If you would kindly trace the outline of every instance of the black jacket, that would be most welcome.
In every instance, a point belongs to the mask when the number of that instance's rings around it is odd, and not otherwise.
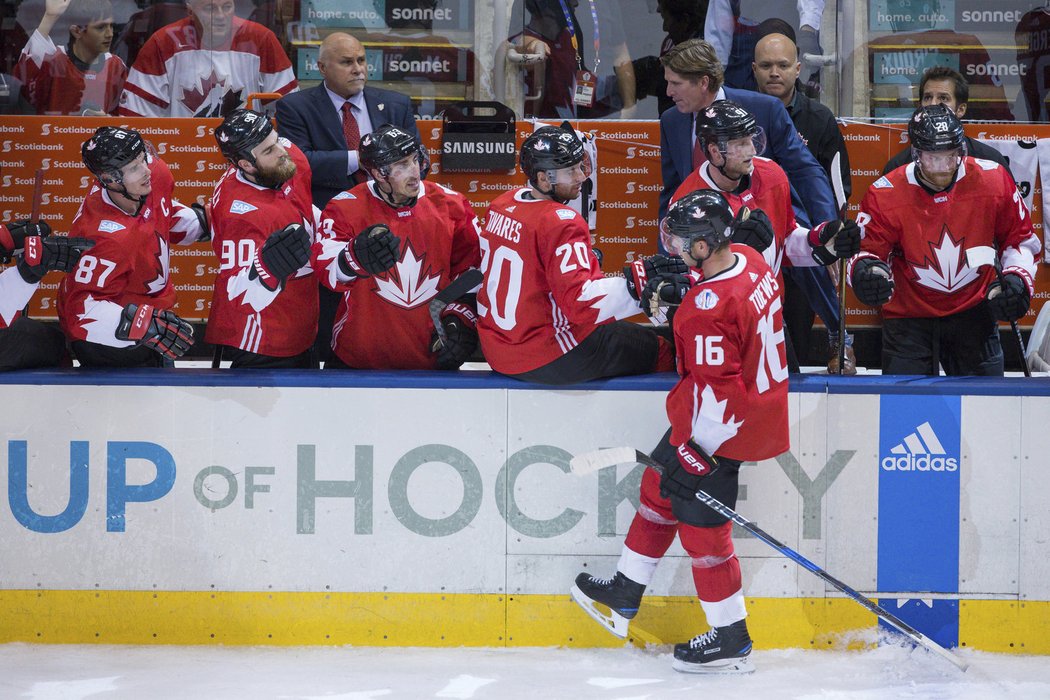
[[[804,143],[828,175],[830,180],[832,162],[836,153],[841,153],[840,166],[845,194],[848,200],[852,191],[849,161],[843,137],[833,114],[829,108],[803,94],[800,82],[796,80],[794,99],[788,107],[789,114]]]

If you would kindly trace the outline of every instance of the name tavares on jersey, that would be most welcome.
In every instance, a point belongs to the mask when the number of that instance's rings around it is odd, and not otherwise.
[[[506,239],[516,243],[520,241],[521,222],[517,221],[498,212],[490,210],[486,224],[486,232]]]

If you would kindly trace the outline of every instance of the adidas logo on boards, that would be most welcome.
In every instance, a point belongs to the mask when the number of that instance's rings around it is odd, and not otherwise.
[[[958,470],[959,462],[958,457],[948,457],[946,451],[928,421],[922,424],[913,432],[905,437],[901,443],[890,449],[891,455],[881,458],[881,469],[888,471],[929,471],[950,472]]]

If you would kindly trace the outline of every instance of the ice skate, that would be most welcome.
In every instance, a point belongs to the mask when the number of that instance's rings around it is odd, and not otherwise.
[[[582,572],[578,575],[570,592],[572,599],[593,618],[619,637],[626,638],[630,621],[637,613],[645,586],[629,579],[619,571],[610,579],[601,579]]]
[[[677,671],[689,673],[721,673],[725,674],[754,672],[754,667],[749,658],[752,648],[752,644],[744,619],[725,627],[713,628],[685,643],[677,644],[674,650],[672,666]]]

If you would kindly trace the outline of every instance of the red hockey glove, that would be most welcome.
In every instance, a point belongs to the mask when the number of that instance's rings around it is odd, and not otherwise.
[[[810,230],[808,238],[814,260],[821,265],[829,265],[840,259],[848,259],[859,253],[861,237],[858,225],[853,221],[849,220],[843,221],[834,220],[822,223]]]
[[[637,259],[626,265],[623,269],[628,291],[634,300],[640,300],[641,294],[649,280],[653,279],[662,274],[688,274],[688,268],[680,256],[666,256],[659,253],[650,257]]]
[[[84,238],[70,238],[63,236],[53,236],[46,238],[35,236],[27,236],[24,240],[23,254],[19,260],[17,268],[22,278],[30,284],[38,283],[49,271],[69,272],[73,270],[83,253],[95,245],[95,242]]]

